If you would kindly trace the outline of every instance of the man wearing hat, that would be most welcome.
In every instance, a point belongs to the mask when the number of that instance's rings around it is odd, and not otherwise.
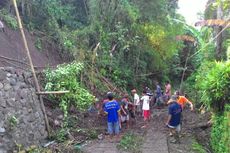
[[[167,127],[171,130],[170,131],[173,135],[175,139],[175,140],[171,142],[177,143],[180,143],[179,138],[179,133],[181,129],[181,124],[180,126],[181,118],[181,114],[182,110],[181,106],[177,103],[177,97],[176,95],[172,95],[168,103],[169,104],[168,109],[168,119],[166,123]]]
[[[108,134],[109,132],[111,139],[114,133],[119,139],[119,129],[120,131],[119,122],[120,106],[116,100],[114,100],[113,94],[112,92],[108,92],[107,94],[108,102],[107,101],[104,105],[104,111],[107,115],[107,120],[108,132]]]

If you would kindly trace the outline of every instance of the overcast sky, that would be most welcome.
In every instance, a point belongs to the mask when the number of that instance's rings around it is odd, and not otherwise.
[[[179,6],[178,13],[179,13],[185,17],[186,21],[189,25],[193,25],[194,27],[194,23],[200,19],[198,18],[197,13],[202,12],[203,14],[205,7],[205,6],[207,2],[207,0],[179,0]]]

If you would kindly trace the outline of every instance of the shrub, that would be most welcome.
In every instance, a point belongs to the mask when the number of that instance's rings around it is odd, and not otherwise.
[[[0,17],[2,17],[5,22],[5,24],[14,30],[18,29],[19,28],[16,18],[11,15],[5,10],[3,9],[4,10],[0,10]]]
[[[230,119],[229,121],[230,113],[230,105],[226,105],[225,110],[225,111],[224,115],[216,114],[213,119],[214,122],[212,127],[211,136],[211,144],[212,148],[215,153],[229,153],[230,149],[229,147],[230,141]]]
[[[67,117],[69,107],[72,105],[76,106],[79,110],[86,110],[92,103],[94,99],[94,96],[90,94],[87,90],[82,87],[78,78],[79,78],[80,72],[83,68],[83,64],[74,62],[73,63],[67,64],[62,65],[58,66],[56,70],[46,70],[45,73],[46,82],[45,89],[48,91],[50,91],[69,90],[71,92],[61,95],[63,96],[56,97],[60,102],[60,106],[64,113],[64,116]],[[51,97],[55,98],[54,96]]]
[[[196,86],[199,91],[200,89],[201,99],[202,101],[216,112],[223,112],[224,108],[224,105],[230,101],[230,63],[229,61],[227,62],[223,62],[207,63],[201,67],[196,78]]]

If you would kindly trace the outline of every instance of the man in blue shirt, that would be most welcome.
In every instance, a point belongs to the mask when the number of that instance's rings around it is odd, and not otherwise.
[[[108,94],[107,92],[107,97],[109,101],[105,103],[104,107],[104,111],[107,115],[108,132],[112,138],[113,134],[117,135],[118,138],[119,136],[119,121],[120,107],[119,103],[115,100],[114,101],[113,95],[110,91]]]
[[[156,82],[156,104],[158,107],[163,105],[162,93],[161,88],[158,82]]]
[[[180,123],[181,121],[181,114],[182,110],[181,106],[177,103],[177,96],[173,95],[172,97],[171,95],[171,98],[169,102],[168,113],[168,119],[166,123],[167,127],[170,128],[170,131],[173,135],[175,139],[174,141],[171,142],[177,143],[176,142],[180,143],[179,138],[179,133],[181,129]]]

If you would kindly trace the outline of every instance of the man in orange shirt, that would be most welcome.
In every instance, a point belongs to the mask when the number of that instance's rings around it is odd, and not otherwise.
[[[179,97],[178,98],[177,102],[181,105],[182,109],[183,110],[187,102],[190,106],[191,111],[193,111],[194,107],[193,109],[193,105],[192,102],[187,99],[186,96],[183,96],[179,94],[179,91],[177,91],[176,90],[175,95]]]

